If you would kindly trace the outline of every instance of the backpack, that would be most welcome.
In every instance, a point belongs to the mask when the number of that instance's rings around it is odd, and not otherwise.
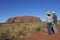
[[[54,20],[53,19],[54,24],[57,24],[57,17],[58,16],[54,15],[52,16]]]

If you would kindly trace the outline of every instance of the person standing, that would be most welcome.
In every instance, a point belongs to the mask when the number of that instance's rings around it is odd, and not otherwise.
[[[52,26],[52,18],[50,12],[48,10],[46,18],[46,22],[48,30],[48,34],[51,35],[52,35],[52,28],[51,30]]]
[[[57,25],[56,27],[57,21],[57,16],[53,10],[52,12],[52,17],[53,21],[52,22],[54,33],[55,34],[57,34]]]

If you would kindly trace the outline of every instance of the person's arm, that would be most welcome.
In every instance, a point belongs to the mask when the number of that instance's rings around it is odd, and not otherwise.
[[[52,24],[54,24],[53,20],[54,21],[53,17],[52,16]]]

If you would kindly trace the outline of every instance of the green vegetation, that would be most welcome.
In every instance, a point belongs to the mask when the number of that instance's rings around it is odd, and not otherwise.
[[[12,40],[14,38],[18,38],[16,39],[21,38],[27,38],[32,35],[30,34],[35,31],[41,31],[39,32],[43,31],[41,32],[47,32],[47,30],[46,26],[44,22],[35,22],[31,23],[0,23],[0,39],[11,39]],[[60,23],[60,22],[58,22],[58,26]]]

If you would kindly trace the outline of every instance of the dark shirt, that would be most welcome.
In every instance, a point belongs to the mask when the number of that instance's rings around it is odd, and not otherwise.
[[[55,13],[53,16],[52,14],[53,22],[55,25],[57,22],[57,17]]]

